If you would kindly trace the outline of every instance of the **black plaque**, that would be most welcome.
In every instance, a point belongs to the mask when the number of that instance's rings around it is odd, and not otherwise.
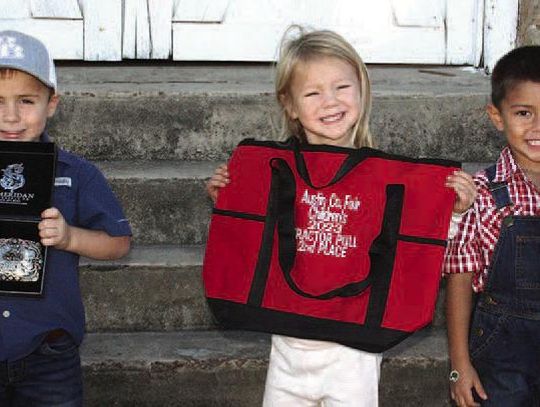
[[[28,142],[0,142],[0,294],[38,296],[42,294],[45,277],[45,269],[47,253],[47,247],[41,246],[38,230],[38,224],[41,220],[40,213],[51,206],[51,199],[55,176],[56,150],[54,143]]]

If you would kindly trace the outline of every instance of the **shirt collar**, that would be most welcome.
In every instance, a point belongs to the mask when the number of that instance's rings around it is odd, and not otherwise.
[[[523,172],[517,164],[514,158],[509,146],[506,146],[501,152],[498,160],[496,166],[496,173],[495,177],[494,182],[501,182],[508,181],[512,178],[516,177],[523,177]]]
[[[50,138],[47,132],[45,131],[41,134],[39,142],[40,141],[41,142],[51,142]]]
[[[67,156],[65,152],[60,148],[57,145],[57,160],[65,163],[68,162]],[[50,138],[50,137],[46,131],[45,131],[41,134],[40,138],[40,142],[52,142]]]

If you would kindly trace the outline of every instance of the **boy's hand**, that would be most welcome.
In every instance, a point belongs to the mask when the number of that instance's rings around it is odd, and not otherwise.
[[[474,402],[473,389],[479,395],[482,400],[487,400],[487,396],[476,371],[470,363],[468,366],[458,369],[459,375],[457,382],[450,384],[451,397],[458,407],[480,406],[480,403]]]
[[[65,220],[63,216],[58,209],[53,207],[43,211],[41,215],[42,219],[38,225],[41,242],[45,246],[52,246],[57,249],[71,252],[82,256],[100,260],[111,260],[118,259],[127,254],[129,250],[131,238],[130,236],[111,236],[106,231],[100,230],[93,230],[69,225]]]
[[[222,164],[216,169],[212,177],[207,181],[206,186],[207,192],[214,203],[216,202],[220,188],[225,187],[230,181],[230,177],[227,166],[226,164]]]
[[[447,177],[446,186],[453,189],[457,195],[453,210],[454,213],[464,213],[473,203],[477,194],[476,186],[472,177],[463,171],[459,170],[454,172],[453,174]]]
[[[41,242],[44,246],[53,246],[58,249],[64,250],[69,247],[70,239],[70,226],[69,226],[60,212],[57,208],[52,207],[47,209],[41,213],[42,220],[38,223],[39,234]]]

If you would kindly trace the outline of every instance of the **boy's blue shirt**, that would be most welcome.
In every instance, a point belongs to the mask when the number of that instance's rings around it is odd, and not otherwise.
[[[0,295],[0,361],[11,361],[19,359],[31,353],[40,343],[48,331],[60,328],[68,332],[79,345],[84,334],[85,319],[79,283],[78,268],[79,256],[70,252],[49,248],[46,263],[46,269],[43,296],[35,298]],[[87,229],[102,230],[112,236],[131,236],[130,226],[124,215],[122,208],[103,175],[92,163],[59,148],[56,170],[56,181],[52,197],[52,206],[58,208],[68,224]],[[45,133],[41,137],[42,142],[50,141]]]

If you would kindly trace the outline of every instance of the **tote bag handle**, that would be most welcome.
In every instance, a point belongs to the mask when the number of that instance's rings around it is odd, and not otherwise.
[[[391,273],[392,265],[388,264],[389,256],[395,249],[399,225],[387,221],[389,213],[400,216],[404,190],[403,185],[388,185],[386,192],[387,198],[381,231],[370,247],[369,253],[371,266],[368,274],[363,280],[352,282],[324,293],[316,295],[305,291],[297,285],[292,276],[296,253],[295,223],[295,209],[296,185],[294,175],[286,161],[279,158],[271,160],[272,176],[276,181],[273,199],[275,199],[274,214],[278,237],[278,254],[280,266],[287,284],[297,294],[307,298],[326,300],[338,297],[352,297],[360,294],[373,285],[377,288],[379,280],[378,276],[373,276],[373,271],[384,270]]]
[[[286,282],[291,289],[297,294],[308,298],[325,300],[337,297],[349,297],[358,295],[368,288],[370,284],[370,275],[360,281],[347,284],[343,286],[318,295],[309,293],[301,289],[291,276],[296,256],[296,249],[295,226],[294,222],[295,214],[295,206],[296,188],[294,174],[285,160],[281,159],[273,159],[271,163],[273,176],[277,178],[276,199],[276,219],[278,238],[278,244],[279,262]]]
[[[292,136],[290,140],[295,159],[296,168],[301,178],[313,189],[321,189],[333,185],[339,181],[356,166],[359,162],[363,160],[364,156],[361,149],[351,149],[351,151],[347,153],[347,157],[343,162],[333,178],[325,185],[316,186],[312,183],[306,163],[300,148],[299,141]]]

